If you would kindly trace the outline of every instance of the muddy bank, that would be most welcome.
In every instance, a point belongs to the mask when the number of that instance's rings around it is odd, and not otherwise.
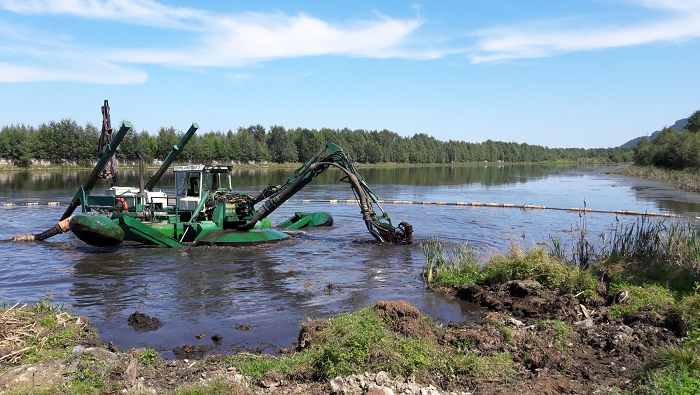
[[[79,326],[73,337],[64,339],[57,348],[70,350],[62,356],[31,363],[32,357],[23,351],[1,361],[0,393],[25,388],[43,389],[71,385],[87,385],[85,393],[179,393],[198,386],[208,390],[201,393],[280,394],[298,393],[379,394],[503,394],[507,393],[570,394],[631,390],[636,384],[640,367],[659,347],[678,344],[685,331],[670,309],[657,313],[659,306],[643,306],[636,312],[612,319],[609,304],[622,299],[611,296],[582,300],[573,295],[562,295],[533,281],[512,281],[496,286],[455,287],[454,296],[490,309],[480,321],[455,323],[443,326],[423,316],[417,308],[404,301],[380,301],[368,308],[340,317],[302,323],[295,350],[286,350],[282,356],[263,355],[248,349],[233,355],[211,355],[212,348],[184,345],[174,350],[179,359],[163,360],[155,350],[143,348],[125,351],[100,342],[87,320],[55,311],[38,313],[31,317],[23,314],[3,315],[2,328],[4,337],[29,326],[21,323],[42,323],[56,316]],[[36,337],[53,338],[58,326],[51,330],[38,331]],[[15,352],[30,344],[17,342],[14,349],[3,348],[3,354]],[[348,331],[366,334],[348,338]],[[358,373],[334,375],[353,371]]]
[[[601,296],[584,301],[571,294],[561,295],[556,291],[543,288],[537,281],[514,281],[491,287],[477,285],[457,288],[453,296],[478,304],[491,310],[481,322],[449,325],[454,330],[440,341],[447,342],[461,342],[478,354],[506,352],[523,368],[517,380],[534,393],[590,393],[601,388],[627,390],[635,386],[641,368],[660,347],[680,344],[687,331],[676,313],[669,305],[660,313],[652,312],[664,306],[652,305],[643,306],[636,312],[612,318],[609,306],[620,299],[619,295]],[[489,389],[482,387],[482,393],[498,393],[497,388]]]

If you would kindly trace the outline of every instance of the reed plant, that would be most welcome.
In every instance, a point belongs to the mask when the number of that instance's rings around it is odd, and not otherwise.
[[[598,234],[598,242],[590,243],[591,238],[587,228],[585,213],[579,225],[573,230],[572,243],[571,249],[567,249],[559,235],[550,236],[546,244],[549,249],[549,255],[585,269],[589,268],[594,262],[634,262],[646,265],[654,265],[668,269],[675,267],[687,269],[694,273],[700,272],[700,226],[691,220],[657,221],[643,215],[634,223],[618,223],[610,232]]]
[[[421,274],[426,283],[430,284],[435,276],[443,273],[460,271],[461,272],[478,272],[477,260],[474,248],[467,242],[465,242],[450,246],[436,238],[432,238],[420,244],[426,261]]]

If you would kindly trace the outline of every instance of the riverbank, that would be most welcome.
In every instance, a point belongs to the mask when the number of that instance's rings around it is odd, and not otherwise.
[[[700,389],[700,351],[697,344],[700,339],[700,298],[697,265],[666,259],[662,260],[640,253],[634,261],[613,253],[584,270],[552,257],[540,248],[522,250],[516,246],[504,254],[491,257],[481,266],[464,247],[442,256],[443,264],[426,268],[425,277],[430,279],[430,288],[438,292],[476,304],[492,311],[485,317],[495,324],[493,328],[485,327],[483,323],[461,325],[481,352],[507,352],[526,374],[518,377],[517,381],[541,385],[535,393],[571,393],[555,387],[562,381],[576,384],[575,393],[651,393],[660,394],[697,393]]]
[[[356,168],[371,168],[422,167],[447,166],[492,166],[515,165],[569,165],[573,164],[584,165],[616,165],[621,163],[615,162],[592,159],[590,160],[564,161],[530,162],[510,162],[496,161],[444,163],[355,163]],[[16,166],[11,163],[7,162],[0,165],[0,171],[35,171],[58,170],[91,170],[94,168],[70,164],[33,165],[26,168]],[[214,163],[218,165],[231,165],[235,169],[248,168],[257,169],[261,168],[284,169],[298,169],[303,163],[284,163],[262,162],[260,163]],[[118,167],[125,169],[139,169],[138,163],[130,163],[126,164],[121,162]],[[145,168],[151,170],[156,170],[159,166],[156,164],[147,164]],[[177,165],[184,164],[190,163],[178,163]]]
[[[663,182],[676,188],[694,192],[700,192],[700,173],[689,169],[681,171],[664,169],[651,166],[641,166],[633,165],[610,172],[610,174],[618,174],[630,176]]]
[[[242,350],[232,355],[211,355],[212,346],[184,344],[174,350],[177,360],[164,360],[152,349],[121,350],[99,338],[87,319],[69,314],[46,301],[34,306],[13,306],[0,309],[0,328],[3,340],[0,344],[0,393],[54,394],[154,393],[163,394],[287,394],[292,393],[411,394],[606,393],[611,394],[660,393],[693,393],[700,388],[699,350],[700,300],[697,271],[682,265],[635,264],[611,259],[586,271],[551,257],[541,249],[523,250],[513,246],[507,253],[490,257],[483,266],[477,264],[468,248],[456,248],[453,254],[443,255],[444,265],[430,267],[430,289],[481,306],[483,314],[468,321],[443,325],[422,315],[418,309],[403,301],[380,301],[357,311],[324,319],[301,323],[295,348],[277,350],[277,355],[265,355],[253,350]],[[218,334],[209,334],[214,342]]]

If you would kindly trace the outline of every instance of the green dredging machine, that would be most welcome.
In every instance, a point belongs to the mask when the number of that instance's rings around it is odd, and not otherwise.
[[[93,246],[115,246],[126,240],[144,244],[171,247],[181,247],[187,244],[202,245],[240,245],[280,241],[290,236],[286,233],[272,228],[268,215],[308,184],[317,176],[330,168],[338,168],[344,175],[341,180],[348,183],[355,194],[363,220],[369,232],[378,241],[383,243],[412,244],[412,226],[404,221],[394,228],[389,216],[381,207],[377,198],[357,171],[347,152],[331,142],[300,167],[284,184],[267,187],[256,196],[232,191],[231,167],[202,165],[174,166],[175,182],[175,196],[153,189],[167,169],[175,160],[199,126],[194,123],[175,146],[154,175],[144,185],[143,160],[140,161],[140,184],[138,188],[114,186],[116,177],[115,166],[111,165],[113,184],[103,195],[90,194],[98,179],[105,177],[105,166],[112,161],[118,146],[132,125],[126,120],[112,139],[110,132],[106,147],[88,178],[80,187],[57,225],[40,234],[30,234],[13,237],[15,241],[42,240],[70,230],[81,240]],[[332,217],[325,213],[298,213],[280,225],[284,229],[297,229],[302,227],[332,225]],[[72,215],[79,205],[83,213]],[[373,206],[378,206],[381,214],[377,214]]]

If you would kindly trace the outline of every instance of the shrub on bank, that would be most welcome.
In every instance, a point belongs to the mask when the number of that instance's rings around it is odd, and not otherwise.
[[[514,280],[534,280],[546,287],[559,289],[564,293],[578,294],[582,292],[590,297],[594,295],[597,280],[591,271],[584,270],[550,256],[540,247],[524,250],[516,245],[512,245],[508,252],[491,256],[481,267],[475,259],[461,260],[458,255],[448,254],[445,259],[448,263],[442,264],[443,269],[438,271],[433,270],[434,274],[429,279],[430,268],[427,262],[422,276],[434,287],[453,287],[461,285],[495,285]],[[436,248],[434,243],[425,245],[424,249]],[[457,250],[471,250],[463,244]]]

